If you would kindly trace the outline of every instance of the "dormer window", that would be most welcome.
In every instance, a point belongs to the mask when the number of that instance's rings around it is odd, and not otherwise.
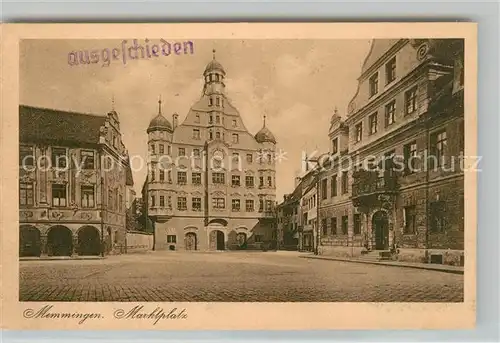
[[[377,94],[378,92],[378,72],[369,78],[369,91],[370,97],[371,97]]]
[[[336,138],[332,140],[332,154],[336,154],[338,151],[338,138]]]

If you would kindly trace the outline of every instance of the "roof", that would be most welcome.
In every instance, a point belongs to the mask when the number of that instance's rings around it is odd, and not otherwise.
[[[133,186],[134,184],[132,172],[130,165],[130,160],[128,156],[127,155],[126,172],[126,185],[129,186]]]
[[[157,115],[151,120],[147,130],[148,133],[155,130],[166,130],[171,132],[173,131],[171,123],[160,113]]]
[[[80,143],[99,144],[100,128],[106,123],[106,117],[92,114],[81,113],[21,105],[19,107],[19,131],[20,141],[44,141],[53,142]]]
[[[267,142],[271,142],[275,144],[276,144],[276,140],[275,137],[268,128],[264,125],[263,127],[255,136],[256,141],[260,143]]]
[[[204,73],[210,72],[213,71],[220,71],[225,74],[225,71],[222,65],[221,65],[215,58],[209,62],[206,67]]]

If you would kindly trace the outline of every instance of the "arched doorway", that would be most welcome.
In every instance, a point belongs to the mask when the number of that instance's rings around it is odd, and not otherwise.
[[[92,226],[84,226],[78,230],[78,255],[94,255],[96,256],[100,254],[100,237],[98,229]]]
[[[40,231],[36,227],[29,225],[20,226],[19,239],[19,256],[28,257],[39,257],[41,254],[41,248]]]
[[[237,244],[239,249],[246,249],[247,247],[247,235],[245,232],[241,232],[237,234],[236,239]]]
[[[64,226],[57,225],[51,228],[50,229],[47,236],[47,248],[49,256],[71,256],[73,248],[72,233],[70,229]]]
[[[185,236],[185,250],[197,250],[197,237],[195,233],[193,232],[187,232]]]
[[[220,230],[212,230],[210,233],[210,249],[213,250],[225,250],[225,241],[224,232]]]
[[[375,250],[385,250],[389,248],[389,223],[387,213],[383,211],[377,211],[372,218],[372,231],[375,237]]]

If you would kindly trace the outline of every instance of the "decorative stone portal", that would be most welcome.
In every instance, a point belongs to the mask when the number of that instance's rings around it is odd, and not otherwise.
[[[78,255],[85,255],[89,256],[93,255],[96,256],[100,254],[101,247],[100,238],[98,229],[92,226],[84,226],[78,230]]]
[[[372,217],[372,231],[374,235],[375,239],[375,250],[385,250],[389,249],[389,222],[387,213],[384,211],[376,211]]]
[[[73,246],[72,233],[70,229],[64,226],[58,225],[50,228],[48,232],[47,239],[47,252],[49,256],[71,256],[73,251]]]
[[[26,257],[39,257],[41,254],[41,238],[40,232],[36,227],[29,225],[20,226],[19,241],[19,256]]]
[[[185,236],[185,240],[184,247],[185,245],[185,250],[197,250],[197,238],[196,233],[192,232],[188,232]]]

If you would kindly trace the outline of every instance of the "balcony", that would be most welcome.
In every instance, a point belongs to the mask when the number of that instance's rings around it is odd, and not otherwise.
[[[368,206],[373,204],[379,200],[381,195],[390,195],[395,194],[398,190],[397,176],[393,173],[386,171],[383,176],[379,176],[377,172],[366,171],[363,171],[355,173],[352,188],[352,199],[355,206]]]

